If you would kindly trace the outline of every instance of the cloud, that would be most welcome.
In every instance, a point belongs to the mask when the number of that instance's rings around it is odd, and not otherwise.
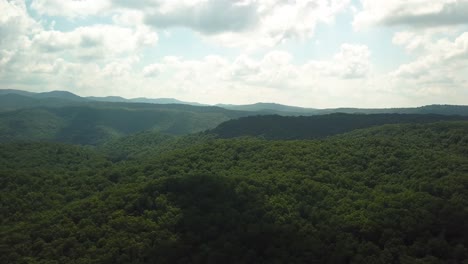
[[[111,2],[108,0],[46,0],[31,0],[31,8],[41,15],[56,16],[67,17],[71,18],[80,17],[84,17],[94,15],[101,15],[111,10]]]
[[[364,45],[348,44],[345,43],[341,45],[339,53],[335,54],[332,60],[324,61],[311,61],[305,66],[312,70],[324,75],[345,79],[355,79],[367,77],[371,69],[371,64],[370,59],[371,53],[368,47]]]
[[[205,34],[216,34],[222,32],[241,32],[246,30],[258,23],[257,10],[257,3],[254,1],[230,0],[201,0],[193,1],[160,1],[155,5],[150,5],[146,7],[144,18],[144,22],[149,25],[159,28],[178,27],[186,27]]]
[[[260,47],[272,47],[287,39],[305,39],[313,36],[316,26],[320,23],[331,23],[336,15],[345,10],[350,1],[346,0],[300,0],[292,1],[284,0],[280,1],[272,0],[196,0],[170,1],[166,0],[140,1],[133,2],[120,0],[114,0],[114,4],[134,11],[133,18],[140,16],[139,21],[158,29],[177,27],[189,28],[210,40],[214,41],[228,47],[241,47],[249,49],[256,49]],[[139,16],[135,12],[140,12]]]
[[[344,11],[348,7],[350,0],[245,0],[149,0],[139,1],[117,0],[100,0],[92,1],[88,0],[74,1],[44,0],[33,0],[31,7],[40,14],[52,16],[60,16],[70,18],[92,16],[113,16],[113,21],[120,24],[137,26],[145,24],[158,30],[179,27],[190,29],[209,39],[226,46],[253,49],[261,47],[272,47],[287,39],[303,39],[312,37],[318,24],[323,23],[332,23],[336,15]]]
[[[62,31],[45,28],[43,20],[37,22],[29,14],[24,1],[16,0],[10,1],[0,0],[0,9],[2,13],[0,17],[0,86],[7,88],[15,87],[19,89],[33,90],[38,89],[68,89],[79,93],[97,89],[104,91],[111,87],[114,80],[119,80],[121,84],[125,83],[122,78],[129,78],[144,48],[154,46],[158,40],[158,36],[150,27],[143,25],[126,25],[96,24],[77,27],[67,31]],[[36,1],[35,3],[59,4],[63,2],[45,1]],[[63,4],[69,9],[67,0]],[[61,15],[66,14],[67,10],[62,10]]]
[[[372,25],[377,25],[394,26],[403,25],[422,28],[433,27],[448,25],[468,24],[468,0],[441,0],[437,1],[415,0],[396,1],[374,0],[361,0],[362,9],[355,15],[353,24],[355,28],[360,29]]]
[[[155,45],[158,39],[157,34],[148,30],[144,26],[136,29],[111,25],[95,25],[86,27],[79,27],[71,31],[67,32],[52,30],[45,30],[35,35],[32,40],[33,46],[37,48],[39,52],[54,53],[64,53],[70,55],[79,60],[100,59],[107,58],[124,53],[133,52],[146,45]]]
[[[156,77],[160,74],[161,70],[161,65],[157,64],[151,64],[143,68],[143,76],[146,77]]]
[[[211,55],[198,59],[186,59],[182,57],[168,56],[140,68],[135,65],[141,62],[138,56],[115,58],[104,63],[94,60],[70,61],[57,56],[61,51],[44,52],[40,55],[21,53],[10,66],[10,73],[0,75],[0,84],[13,88],[22,88],[25,81],[34,79],[34,84],[29,83],[28,90],[39,90],[45,83],[47,89],[65,89],[83,95],[118,95],[130,97],[140,94],[149,97],[174,97],[184,100],[193,100],[205,103],[253,103],[257,101],[270,101],[308,105],[325,106],[327,101],[326,97],[332,94],[336,97],[345,98],[356,92],[367,73],[368,69],[362,71],[363,66],[358,66],[357,61],[369,63],[369,52],[366,46],[345,44],[329,60],[311,61],[301,64],[295,63],[293,57],[289,52],[277,50],[268,52],[259,58],[244,53],[231,60],[218,55]],[[74,33],[72,40],[62,45],[80,45],[81,34]],[[338,87],[347,87],[343,91]],[[337,67],[340,63],[345,66]]]
[[[468,32],[465,32],[452,39],[446,37],[438,38],[436,42],[429,39],[420,42],[422,52],[412,61],[399,66],[396,70],[392,71],[389,75],[395,87],[405,87],[405,90],[395,88],[402,93],[427,102],[428,98],[434,102],[440,103],[440,100],[449,100],[461,104],[466,104],[466,99],[468,95]],[[425,39],[415,33],[415,37],[421,39]],[[405,45],[404,40],[401,44]]]
[[[314,102],[320,98],[324,98],[339,87],[348,87],[344,91],[340,90],[341,94],[349,96],[358,90],[352,88],[355,84],[362,83],[371,71],[370,50],[364,45],[343,44],[338,52],[328,60],[312,61],[301,64],[294,63],[294,58],[289,52],[277,50],[268,52],[263,56],[258,58],[242,54],[231,60],[215,55],[207,56],[199,60],[187,60],[181,57],[167,56],[156,63],[147,65],[143,70],[142,77],[149,77],[147,86],[154,87],[167,98],[176,94],[208,103],[214,103],[224,99],[233,102],[277,101],[294,98],[293,100],[306,100],[303,98],[297,99],[298,94],[315,94]],[[317,102],[323,104],[325,101]],[[337,87],[333,87],[335,83]]]
[[[420,56],[413,62],[401,65],[397,70],[392,73],[393,76],[408,78],[419,78],[422,76],[429,76],[442,71],[445,72],[457,73],[459,70],[464,68],[460,66],[468,66],[468,41],[468,32],[464,32],[453,41],[445,38],[443,39],[439,39],[434,45],[431,41],[421,42],[421,44],[427,52]]]
[[[242,32],[228,31],[224,31],[209,38],[228,47],[243,47],[249,49],[255,49],[261,47],[273,47],[288,39],[305,39],[310,38],[314,35],[316,26],[321,23],[329,24],[333,22],[336,15],[345,10],[349,3],[349,0],[338,0],[334,1],[326,0],[312,0],[282,1],[265,0],[261,1],[257,1],[256,18],[257,23],[248,30]]]
[[[27,35],[39,31],[39,25],[32,19],[28,15],[24,1],[18,1],[16,0],[12,1],[0,0],[0,8],[1,12],[0,19],[0,48],[7,49],[15,48],[19,47],[26,48],[30,45]]]

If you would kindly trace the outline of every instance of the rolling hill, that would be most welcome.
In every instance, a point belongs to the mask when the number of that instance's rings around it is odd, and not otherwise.
[[[98,103],[94,102],[70,106],[42,107],[26,108],[12,111],[0,112],[0,141],[52,141],[96,145],[110,139],[143,131],[156,131],[167,134],[176,135],[181,135],[203,131],[215,127],[219,124],[230,119],[245,116],[247,112],[232,111],[216,107],[201,107],[186,105],[162,105],[119,103]]]
[[[248,136],[257,137],[261,137],[267,139],[285,139],[289,140],[321,138],[344,133],[358,129],[387,124],[420,123],[430,123],[440,121],[445,121],[468,120],[468,116],[425,114],[350,114],[337,113],[333,114],[308,116],[281,116],[277,115],[249,116],[231,120],[225,122],[206,133],[213,134],[221,138],[228,138]]]

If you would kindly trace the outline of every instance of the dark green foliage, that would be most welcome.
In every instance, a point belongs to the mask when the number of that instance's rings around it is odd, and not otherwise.
[[[229,138],[247,136],[251,136],[262,137],[268,139],[305,139],[322,138],[355,130],[364,128],[386,124],[415,123],[429,123],[439,121],[468,120],[467,116],[452,116],[428,114],[423,115],[413,114],[345,114],[340,113],[335,114],[312,116],[300,116],[296,117],[288,116],[269,115],[263,116],[250,116],[224,122],[214,129],[208,132],[222,138]]]
[[[149,156],[154,156],[177,149],[184,148],[194,145],[204,143],[214,137],[211,135],[201,134],[196,134],[179,137],[168,135],[150,131],[146,131],[110,140],[98,147],[111,161],[132,160],[137,161]]]
[[[201,138],[192,143],[197,136],[179,139],[158,134],[142,133],[97,149],[54,143],[13,143],[0,145],[1,206],[0,253],[3,263],[465,263],[468,257],[468,122],[442,122],[431,124],[388,125],[366,129],[321,140],[271,141],[254,138],[228,139]],[[112,162],[107,160],[105,155],[112,154],[113,145],[116,152],[124,154]]]

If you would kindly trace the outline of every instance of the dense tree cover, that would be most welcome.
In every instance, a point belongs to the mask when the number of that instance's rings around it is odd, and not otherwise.
[[[284,116],[274,115],[252,116],[244,117],[227,121],[208,132],[216,135],[221,138],[229,138],[245,136],[249,136],[262,137],[268,139],[306,139],[321,138],[364,128],[386,124],[413,123],[429,123],[439,121],[468,120],[468,116],[425,114],[426,115],[414,114],[353,114],[335,113],[335,114],[308,116]]]
[[[171,151],[166,143],[176,139],[144,133],[126,138],[115,150],[126,155],[111,159],[106,156],[113,151],[111,144],[102,149],[53,143],[9,143],[0,145],[1,208],[0,251],[3,263],[467,263],[468,254],[468,122],[443,122],[432,124],[390,125],[361,130],[323,140],[271,141],[254,138],[224,139],[203,138],[190,145],[189,140],[179,139]],[[138,150],[146,142],[162,151]]]
[[[97,148],[106,155],[113,162],[124,160],[129,161],[138,161],[148,156],[152,156],[171,151],[175,149],[179,149],[198,144],[204,143],[208,140],[214,138],[214,135],[202,133],[193,134],[181,137],[174,136],[152,131],[145,131],[123,137],[116,138],[105,142]]]

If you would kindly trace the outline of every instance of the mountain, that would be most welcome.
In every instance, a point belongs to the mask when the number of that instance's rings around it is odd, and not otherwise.
[[[34,96],[36,93],[20,90],[10,89],[0,89],[0,95],[14,94],[26,96]]]
[[[37,93],[24,91],[20,90],[6,89],[0,89],[0,95],[18,95],[27,96],[35,98],[58,98],[67,100],[72,101],[87,101],[112,102],[142,103],[161,104],[184,104],[201,106],[204,105],[194,102],[186,102],[171,98],[154,98],[156,99],[140,97],[138,98],[128,99],[118,96],[94,97],[95,96],[85,97],[81,97],[77,95],[67,91],[54,91]]]
[[[118,96],[114,96],[98,97],[91,96],[86,98],[94,101],[107,102],[127,102],[128,100],[128,99]]]
[[[120,102],[137,103],[141,103],[162,104],[183,104],[200,106],[204,105],[194,102],[188,102],[182,101],[172,98],[154,98],[156,99],[142,97],[129,99],[117,96],[108,96],[106,97],[85,97],[88,99],[96,101],[107,102]]]
[[[47,98],[56,98],[68,100],[73,101],[87,101],[87,99],[79,96],[67,91],[54,91],[37,93],[11,89],[0,89],[0,95],[15,95],[26,96],[34,98],[42,99]]]
[[[11,94],[0,96],[0,100],[21,107],[20,102],[28,107],[14,110],[0,112],[0,141],[52,141],[96,145],[110,139],[144,131],[154,131],[174,135],[181,135],[198,132],[213,128],[219,124],[230,119],[245,116],[250,112],[233,111],[217,107],[204,107],[188,105],[167,104],[123,103],[96,102],[92,101],[79,102],[53,98],[39,99]],[[7,104],[2,107],[11,107]]]
[[[274,103],[254,103],[256,104],[244,105],[217,104],[217,106],[232,110],[247,111],[254,111],[267,113],[272,114],[280,114],[278,113],[295,115],[306,114],[315,114],[321,110],[310,108],[304,108],[292,106],[283,105]]]
[[[188,102],[182,101],[172,98],[154,98],[156,99],[140,97],[138,98],[128,99],[129,102],[145,103],[160,104],[183,104],[199,106],[208,106],[199,103],[193,102]]]
[[[89,101],[74,98],[73,97],[70,99],[58,97],[50,97],[34,95],[33,96],[17,94],[18,93],[9,93],[1,94],[0,92],[0,112],[5,111],[9,111],[23,109],[38,107],[60,107],[69,106],[82,105]]]
[[[353,130],[388,124],[419,123],[429,123],[441,121],[464,121],[468,120],[468,116],[456,116],[429,114],[350,114],[337,113],[332,114],[309,116],[281,116],[277,115],[251,116],[244,117],[227,121],[206,133],[213,134],[221,138],[229,138],[247,136],[261,137],[268,139],[285,139],[289,140],[321,138],[348,132]]]
[[[462,105],[432,105],[410,108],[333,108],[327,109],[305,108],[272,103],[254,103],[256,104],[243,105],[219,104],[215,106],[229,110],[251,112],[253,112],[245,115],[253,115],[257,114],[268,115],[275,114],[285,116],[304,116],[328,114],[332,113],[367,114],[395,113],[404,114],[431,114],[454,115],[463,115],[468,116],[468,106]],[[64,91],[55,91],[40,93],[35,93],[18,90],[4,89],[0,91],[0,103],[10,100],[26,100],[22,99],[13,99],[13,95],[18,95],[32,97],[38,99],[43,99],[46,101],[35,101],[28,104],[24,102],[19,102],[15,108],[14,102],[7,102],[4,104],[0,104],[0,111],[18,109],[27,107],[48,106],[54,107],[59,106],[76,105],[77,102],[87,103],[97,102],[120,103],[137,103],[160,104],[179,104],[199,106],[210,106],[194,102],[188,102],[182,101],[172,98],[146,98],[142,97],[130,99],[117,96],[97,97],[81,97],[72,93]],[[10,98],[1,98],[8,94]],[[60,102],[59,99],[67,101]]]
[[[306,108],[290,106],[272,103],[255,103],[257,104],[243,105],[232,105],[220,104],[216,105],[227,109],[243,111],[253,111],[260,112],[264,114],[276,114],[285,116],[318,115],[336,113],[361,114],[377,114],[388,113],[411,114],[431,114],[454,115],[468,115],[468,106],[462,105],[430,105],[411,108],[412,107],[404,108],[332,108],[326,109]]]
[[[67,91],[49,91],[51,92],[46,92],[34,94],[33,97],[40,98],[59,98],[74,101],[87,101],[87,99],[79,96]]]
[[[453,115],[461,115],[468,116],[468,105],[428,105],[426,106],[417,107],[409,108],[380,108],[382,109],[374,108],[368,108],[370,109],[362,108],[342,108],[328,109],[324,109],[318,110],[320,114],[338,113],[361,114],[378,114],[387,113],[410,114],[430,114]]]

